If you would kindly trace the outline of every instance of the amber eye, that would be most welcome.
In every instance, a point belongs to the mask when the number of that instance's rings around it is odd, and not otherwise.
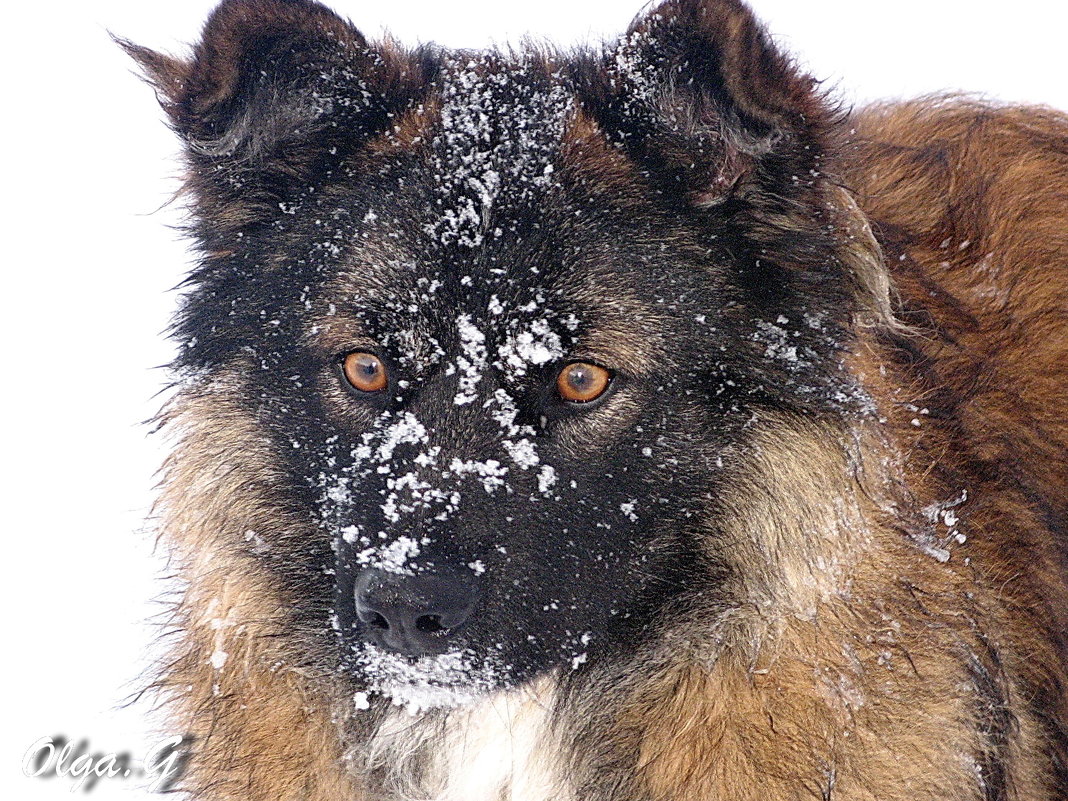
[[[560,395],[564,400],[574,403],[586,403],[597,399],[606,391],[611,381],[612,375],[608,370],[593,364],[581,362],[575,362],[564,367],[559,374],[557,380],[557,388]]]
[[[364,392],[377,392],[386,388],[388,384],[386,367],[379,357],[367,352],[354,352],[345,356],[343,363],[343,372],[348,382],[355,388]]]

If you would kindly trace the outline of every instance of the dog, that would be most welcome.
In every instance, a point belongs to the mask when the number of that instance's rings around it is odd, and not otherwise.
[[[1051,801],[1068,798],[1068,118],[1057,112],[943,96],[846,112],[782,52],[740,0],[667,0],[643,12],[620,39],[599,49],[466,52],[368,41],[353,25],[313,0],[223,0],[189,58],[174,58],[125,41],[185,145],[191,235],[200,253],[174,320],[176,393],[159,419],[174,440],[158,500],[162,531],[184,584],[173,615],[174,649],[156,684],[196,746],[181,786],[195,799],[534,801],[862,800]]]

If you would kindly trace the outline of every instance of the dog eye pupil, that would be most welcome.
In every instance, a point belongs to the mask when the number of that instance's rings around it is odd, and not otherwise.
[[[592,401],[601,396],[607,389],[612,377],[608,370],[593,364],[581,362],[577,362],[566,366],[560,373],[557,380],[557,388],[560,395],[564,400],[574,403],[584,403]]]
[[[383,362],[374,354],[363,352],[355,352],[347,355],[344,360],[343,371],[348,382],[355,388],[364,392],[377,392],[385,389],[388,383],[387,373]]]

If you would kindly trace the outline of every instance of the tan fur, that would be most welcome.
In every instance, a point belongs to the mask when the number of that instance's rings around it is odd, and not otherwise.
[[[847,174],[887,245],[905,322],[918,330],[906,339],[865,327],[850,364],[878,405],[881,424],[843,436],[797,424],[758,435],[756,463],[739,478],[733,495],[737,549],[751,598],[768,600],[736,613],[724,652],[709,662],[698,645],[634,698],[623,723],[642,721],[641,750],[645,784],[653,799],[982,799],[986,782],[967,754],[982,753],[983,715],[1005,715],[1017,734],[1005,753],[1011,761],[1010,799],[1062,798],[1043,765],[1035,762],[1046,737],[1029,705],[1037,689],[1053,692],[1052,717],[1064,716],[1064,655],[1055,642],[1068,626],[1063,589],[1068,580],[1049,520],[1063,520],[1068,482],[1068,317],[1064,183],[1068,173],[1068,120],[1051,112],[981,106],[961,101],[930,101],[876,110],[856,121],[862,137]],[[986,666],[1004,706],[997,710],[981,699],[962,653]]]
[[[640,737],[643,771],[652,799],[729,798],[741,799],[792,798],[898,799],[939,798],[947,786],[960,788],[961,799],[976,796],[976,767],[965,757],[978,747],[967,724],[975,700],[968,676],[944,655],[955,648],[982,650],[964,622],[980,614],[966,596],[973,583],[962,585],[934,559],[917,560],[915,549],[889,521],[895,500],[887,495],[886,470],[894,464],[871,457],[890,454],[869,442],[847,442],[833,431],[796,424],[770,427],[757,438],[754,462],[736,487],[733,532],[754,585],[743,592],[755,605],[725,618],[721,650],[713,652],[702,641],[636,698],[630,712],[646,728]]]
[[[983,703],[959,653],[983,663],[993,642],[1006,662],[991,674],[1017,731],[1011,786],[1016,800],[1055,798],[1043,771],[1027,755],[1041,734],[1025,700],[1064,666],[1045,633],[1067,624],[1065,597],[1048,591],[1067,584],[1041,514],[1065,515],[1068,480],[1068,309],[1065,301],[1068,201],[1048,188],[1051,175],[1068,175],[1068,123],[1053,113],[975,107],[964,102],[931,112],[928,105],[881,109],[857,121],[863,138],[846,173],[881,235],[902,301],[903,320],[920,332],[903,340],[868,320],[857,321],[861,344],[848,362],[876,403],[883,421],[848,430],[785,419],[760,420],[744,464],[732,464],[728,535],[750,605],[725,614],[716,643],[692,642],[668,670],[650,676],[618,714],[618,728],[637,742],[641,781],[654,801],[832,798],[842,801],[981,799],[982,780],[970,755],[983,748],[975,736]],[[197,797],[225,799],[357,799],[358,791],[343,762],[336,701],[325,678],[300,669],[299,643],[280,637],[286,605],[250,553],[257,527],[301,529],[299,521],[280,522],[269,497],[272,459],[250,418],[230,400],[238,390],[237,368],[231,376],[183,393],[167,415],[167,425],[182,432],[161,500],[166,535],[188,587],[176,618],[183,638],[165,684],[196,742],[188,783]],[[879,297],[888,285],[873,261],[879,248],[868,237],[856,250],[858,280]],[[956,499],[966,489],[969,499],[951,507],[964,543],[951,538],[945,516],[926,521],[916,511]],[[954,402],[957,418],[941,421],[922,411]],[[968,182],[985,175],[981,200]],[[946,564],[931,554],[945,547]]]
[[[172,622],[182,636],[159,687],[177,710],[177,722],[192,737],[191,758],[183,783],[197,798],[294,800],[359,799],[357,792],[341,765],[342,748],[332,714],[332,702],[312,677],[299,669],[301,643],[278,636],[285,631],[287,598],[281,598],[251,554],[263,546],[257,531],[279,531],[285,525],[265,496],[277,476],[270,474],[273,461],[256,429],[258,425],[233,403],[233,391],[241,385],[236,371],[183,394],[163,416],[167,428],[181,432],[175,452],[165,467],[165,482],[158,508],[164,519],[164,534],[186,588]]]
[[[748,440],[725,454],[718,513],[704,531],[707,554],[730,567],[721,591],[734,605],[713,609],[711,598],[690,598],[693,626],[658,661],[640,662],[607,707],[603,741],[628,745],[614,799],[660,801],[1049,801],[1068,794],[1054,783],[1052,762],[1068,759],[1068,744],[1045,741],[1068,728],[1068,563],[1068,191],[1068,118],[1056,112],[939,98],[869,109],[850,120],[855,136],[803,178],[812,192],[784,200],[762,183],[762,159],[777,145],[803,150],[837,141],[838,119],[738,1],[669,4],[682,31],[702,37],[717,54],[717,98],[673,78],[640,104],[661,117],[650,150],[679,173],[666,184],[693,203],[687,213],[711,213],[735,193],[750,205],[747,235],[790,252],[783,240],[819,225],[840,239],[828,254],[856,303],[852,349],[841,368],[858,379],[871,413],[828,422],[767,413],[750,421]],[[184,785],[198,800],[349,801],[382,797],[382,787],[360,785],[370,771],[388,774],[392,796],[446,800],[585,801],[571,782],[564,732],[548,727],[567,682],[554,676],[444,717],[409,720],[391,711],[355,746],[353,700],[332,672],[333,633],[292,626],[296,601],[267,566],[278,537],[307,542],[323,533],[276,502],[284,481],[278,458],[241,400],[246,364],[237,362],[211,380],[190,378],[162,419],[177,439],[160,498],[162,533],[183,586],[173,622],[174,651],[159,683],[195,744]],[[234,256],[227,236],[276,217],[275,179],[304,185],[323,154],[302,148],[301,126],[329,125],[316,107],[275,102],[297,83],[264,84],[268,106],[243,105],[247,69],[283,36],[289,46],[265,56],[296,59],[294,70],[340,58],[348,69],[376,76],[364,90],[385,105],[346,167],[369,169],[401,150],[419,149],[441,114],[430,71],[390,41],[373,50],[350,25],[312,3],[248,0],[216,14],[191,62],[126,45],[160,91],[198,166],[186,190],[214,232],[205,268]],[[591,199],[621,210],[645,209],[656,176],[606,137],[588,108],[575,108],[563,136],[558,174]],[[670,344],[641,312],[634,286],[605,284],[616,303],[578,356],[651,373]],[[587,430],[576,424],[566,445],[575,455],[616,438],[638,415],[622,402]],[[356,322],[325,315],[311,337],[327,358],[363,342]],[[386,247],[369,241],[360,251],[367,262],[326,289],[346,302],[390,260]],[[655,13],[631,29],[634,48],[662,24]],[[333,383],[324,395],[342,420],[347,401]],[[546,77],[559,67],[546,57],[534,60]],[[429,747],[436,752],[419,766],[413,756]]]

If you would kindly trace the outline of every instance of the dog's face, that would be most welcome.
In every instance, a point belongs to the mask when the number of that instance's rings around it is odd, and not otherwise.
[[[720,454],[717,413],[730,396],[717,322],[707,311],[726,305],[717,267],[693,234],[637,195],[625,210],[605,206],[588,180],[586,143],[568,142],[575,119],[574,100],[543,77],[512,68],[500,99],[492,65],[445,66],[438,80],[449,100],[421,134],[428,144],[386,155],[368,177],[345,185],[326,205],[346,208],[351,224],[340,229],[346,252],[332,260],[299,325],[306,349],[283,372],[316,365],[306,384],[315,394],[289,393],[287,405],[313,405],[307,452],[324,532],[337,543],[337,618],[346,653],[356,667],[409,675],[407,659],[382,659],[382,648],[408,656],[444,653],[432,683],[459,683],[462,691],[518,682],[552,666],[581,664],[588,650],[648,622],[649,612],[677,590],[683,567],[694,558],[686,525],[708,506],[698,488]],[[638,178],[621,163],[624,182]]]
[[[179,319],[182,361],[201,380],[227,372],[236,404],[253,416],[283,480],[264,500],[300,530],[234,532],[266,553],[263,568],[288,586],[297,624],[339,644],[335,666],[356,683],[415,706],[442,705],[624,652],[692,607],[690,595],[699,586],[704,609],[732,569],[716,521],[729,512],[720,491],[744,465],[738,449],[763,408],[786,414],[839,414],[855,400],[838,366],[837,343],[859,303],[839,258],[834,216],[818,170],[827,114],[739,5],[672,2],[638,23],[624,41],[603,53],[566,56],[416,53],[369,45],[348,25],[314,4],[243,1],[224,3],[191,64],[133,49],[168,97],[175,123],[190,140],[198,234],[208,255]],[[720,56],[760,62],[758,85],[726,87]]]

